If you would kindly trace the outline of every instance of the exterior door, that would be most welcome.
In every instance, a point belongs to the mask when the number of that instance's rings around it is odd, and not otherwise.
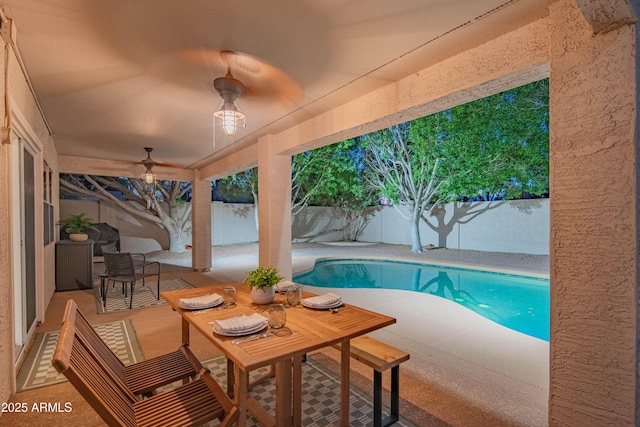
[[[14,188],[20,196],[15,198],[19,206],[13,206],[14,212],[19,220],[19,227],[16,243],[19,247],[20,259],[14,284],[14,298],[16,359],[20,354],[21,350],[25,344],[36,323],[36,235],[35,231],[36,227],[35,219],[36,213],[36,171],[35,154],[25,142],[16,136],[13,142],[18,149],[17,155],[19,159],[20,170],[17,175],[19,186]]]

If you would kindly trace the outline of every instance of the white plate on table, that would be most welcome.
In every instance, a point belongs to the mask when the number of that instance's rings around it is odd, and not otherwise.
[[[274,288],[275,292],[283,293],[287,293],[289,289],[292,289],[298,286],[296,283],[289,281],[282,281],[275,285]]]
[[[220,335],[232,337],[236,337],[241,336],[253,334],[261,331],[267,326],[268,322],[265,322],[245,330],[229,332],[220,330],[214,325],[213,329],[215,333]]]
[[[179,303],[179,307],[182,309],[187,310],[198,310],[212,308],[222,304],[224,298],[220,297],[218,299],[205,303],[201,303],[191,304],[187,302],[181,303]]]
[[[311,304],[302,300],[302,305],[305,307],[315,309],[330,309],[339,307],[343,305],[343,301],[339,300],[329,304],[323,304],[319,305],[315,304]]]

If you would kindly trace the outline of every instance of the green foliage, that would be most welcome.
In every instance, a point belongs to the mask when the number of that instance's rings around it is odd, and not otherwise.
[[[224,178],[220,179],[215,182],[215,189],[217,198],[226,202],[245,203],[254,203],[258,191],[257,184],[257,167],[249,170],[228,176]]]
[[[331,206],[339,208],[342,220],[342,225],[340,231],[344,241],[354,241],[358,239],[371,219],[374,212],[370,207],[377,204],[377,190],[368,185],[368,181],[366,177],[370,172],[362,160],[364,156],[364,149],[357,139],[350,139],[309,152],[300,154],[294,157],[293,164],[293,205],[299,207],[309,205]]]
[[[383,197],[391,199],[395,204],[408,203],[419,206],[428,203],[436,193],[439,183],[447,177],[439,175],[440,152],[436,143],[427,139],[417,141],[410,138],[411,132],[415,122],[408,122],[362,136],[361,140],[367,150],[364,160],[373,173],[369,176],[371,185],[377,189]]]
[[[439,174],[443,179],[440,200],[486,200],[519,198],[526,194],[540,196],[549,189],[548,80],[542,80],[416,120],[411,123],[410,139],[415,143],[428,147],[432,156],[440,158],[442,162]]]
[[[348,140],[314,150],[301,153],[292,157],[292,205],[294,210],[307,204],[329,206],[351,206],[358,205],[369,206],[375,202],[371,192],[367,188],[363,179],[362,148],[356,140]],[[257,182],[257,167],[216,181],[216,193],[219,198],[227,202],[253,202],[258,193]]]
[[[315,205],[340,207],[346,209],[354,209],[358,210],[376,204],[376,193],[367,185],[366,176],[369,171],[362,162],[364,155],[364,149],[357,139],[350,139],[323,148],[318,158],[317,163],[322,165],[323,174],[321,184],[309,200],[309,204]]]
[[[246,281],[250,287],[258,289],[266,289],[271,287],[275,285],[283,279],[283,277],[279,275],[278,270],[274,267],[265,267],[259,266],[255,269],[247,272],[247,276]]]
[[[59,220],[58,225],[62,227],[64,231],[70,234],[83,234],[90,230],[97,231],[99,230],[93,225],[93,220],[84,213],[79,214],[71,216],[64,220]]]
[[[332,146],[326,146],[311,151],[307,151],[293,156],[292,161],[292,214],[295,215],[315,197],[321,189],[324,184],[326,175],[331,167],[331,156]]]

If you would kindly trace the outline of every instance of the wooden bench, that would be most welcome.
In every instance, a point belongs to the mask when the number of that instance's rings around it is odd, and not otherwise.
[[[410,358],[410,354],[373,338],[366,335],[354,338],[350,342],[350,356],[374,369],[373,395],[374,427],[386,427],[398,421],[399,417],[399,365]],[[391,376],[390,415],[382,419],[382,372],[391,369]],[[336,345],[335,348],[340,348],[340,345]]]

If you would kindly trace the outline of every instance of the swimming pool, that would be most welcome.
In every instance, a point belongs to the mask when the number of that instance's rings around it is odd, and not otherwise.
[[[406,290],[426,293],[451,300],[501,325],[528,335],[549,341],[549,279],[435,265],[385,260],[357,259],[318,260],[313,270],[292,278],[296,282],[311,286],[338,288],[374,288]]]

